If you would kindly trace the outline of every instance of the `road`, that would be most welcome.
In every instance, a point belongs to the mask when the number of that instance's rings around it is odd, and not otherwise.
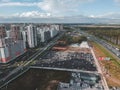
[[[30,68],[37,68],[42,69],[55,70],[65,71],[76,72],[88,73],[93,74],[98,74],[98,72],[96,71],[88,71],[84,70],[72,69],[60,68],[47,67],[43,67],[35,66],[30,66]]]
[[[25,72],[23,71],[27,69],[31,66],[29,65],[32,65],[32,61],[33,63],[37,57],[41,55],[43,54],[41,53],[43,53],[47,50],[48,50],[56,44],[56,41],[64,34],[62,31],[62,33],[51,41],[44,47],[43,48],[38,50],[35,54],[30,57],[29,56],[29,61],[26,62],[20,65],[16,68],[11,71],[10,72],[9,74],[0,80],[0,82],[2,82],[3,83],[0,88],[4,86],[10,82],[12,78],[13,81],[17,76],[20,76],[18,75],[22,73],[23,72]],[[18,72],[22,70],[22,72],[18,73]],[[15,73],[16,76],[14,76]],[[16,74],[17,72],[18,74]],[[12,77],[13,76],[15,77]],[[11,77],[11,78],[10,79],[10,77]],[[8,79],[9,79],[9,80],[8,81]]]
[[[94,41],[102,46],[106,49],[109,51],[107,52],[109,52],[118,60],[120,60],[120,50],[116,47],[112,45],[106,41],[94,36],[95,35],[91,35],[85,32],[81,31],[79,31],[83,33],[81,34],[83,34],[87,37],[89,37],[89,39]]]
[[[120,50],[116,47],[107,42],[106,41],[96,37],[92,35],[91,37],[90,35],[90,38],[101,45],[105,48],[110,52],[113,54],[114,54],[115,58],[116,56],[119,61],[120,59]]]

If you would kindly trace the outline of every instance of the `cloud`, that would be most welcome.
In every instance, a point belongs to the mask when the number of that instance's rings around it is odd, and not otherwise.
[[[120,24],[120,19],[113,19],[99,18],[92,18],[84,16],[80,16],[82,15],[78,16],[74,16],[61,18],[62,17],[56,17],[42,18],[35,18],[27,17],[29,18],[23,17],[18,17],[4,18],[0,17],[1,19],[0,18],[0,23],[32,23],[30,22],[37,23],[94,23],[98,24],[96,23],[110,24]]]
[[[3,7],[8,6],[6,7],[11,6],[36,6],[38,4],[36,3],[31,3],[23,2],[25,3],[17,2],[8,2],[6,3],[2,3],[1,2],[0,7]]]
[[[115,2],[120,3],[120,0],[114,0]]]
[[[12,15],[12,17],[16,17],[25,18],[47,18],[51,16],[51,14],[49,13],[41,13],[37,11],[28,11],[30,12],[17,13]]]
[[[13,6],[11,7],[16,6],[23,6],[30,7],[35,6],[40,8],[40,10],[42,10],[44,12],[54,14],[58,16],[60,15],[73,14],[78,13],[79,9],[81,5],[81,4],[95,1],[93,0],[45,0],[34,2],[30,2],[26,1],[25,3],[25,1],[17,2],[12,2],[12,0],[11,1],[9,0],[0,0],[3,1],[10,1],[8,2],[1,2],[0,7],[8,7]]]
[[[95,18],[103,18],[116,19],[120,19],[120,13],[112,12],[110,12],[105,14],[99,15],[91,15],[88,17]]]
[[[91,2],[95,0],[43,0],[42,2],[38,3],[38,7],[40,7],[43,11],[52,13],[57,14],[64,14],[68,12],[68,13],[71,12],[75,12],[79,11],[79,8],[82,3]]]
[[[0,2],[9,2],[11,0],[0,0]]]
[[[116,5],[120,6],[120,0],[113,0],[116,4]]]

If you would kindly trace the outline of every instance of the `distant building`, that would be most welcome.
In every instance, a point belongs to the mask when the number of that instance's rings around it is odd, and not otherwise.
[[[9,29],[7,32],[6,30],[6,35],[7,37],[11,37],[11,31]]]
[[[0,28],[0,38],[2,38],[6,37],[6,29],[4,25],[1,25]]]
[[[57,25],[51,25],[51,31],[50,29],[51,35],[52,38],[58,34],[59,30],[59,26]]]
[[[38,32],[37,30],[38,34],[38,36],[40,40],[40,42],[45,42],[45,38],[44,34],[45,30],[44,31],[43,27],[39,27],[37,28]]]
[[[14,41],[17,41],[22,39],[20,30],[20,26],[16,25],[11,25],[11,31],[10,29],[11,33],[11,37],[12,37]]]
[[[45,42],[49,41],[50,39],[56,36],[59,32],[59,25],[44,25],[42,26],[37,28],[38,32],[39,35],[37,36],[41,39],[40,40],[42,43]]]
[[[28,27],[27,25],[27,40],[30,48],[33,48],[37,46],[37,27],[33,25],[29,25]]]
[[[27,41],[27,32],[23,30],[22,33],[23,40],[24,44],[24,47],[27,48],[27,45],[25,44],[29,43]]]
[[[59,25],[59,30],[63,30],[63,25]]]
[[[42,27],[44,26],[42,26],[37,29],[38,31],[38,35],[40,39],[40,42],[44,43],[45,42],[46,42],[51,39],[50,28],[46,26]]]
[[[51,39],[50,31],[45,31],[44,33],[45,41],[47,41]]]

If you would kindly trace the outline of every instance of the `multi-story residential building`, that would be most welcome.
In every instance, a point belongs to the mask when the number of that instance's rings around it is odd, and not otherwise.
[[[22,39],[20,30],[20,26],[16,25],[11,25],[11,31],[10,29],[11,33],[11,37],[12,37],[14,41],[17,41]]]
[[[33,25],[29,25],[28,27],[27,25],[27,39],[29,47],[32,48],[36,47],[38,45],[37,40],[37,27]]]
[[[38,36],[40,40],[41,43],[45,41],[44,36],[45,29],[44,31],[43,27],[38,27],[37,30]]]
[[[11,37],[11,31],[9,29],[7,32],[6,30],[6,35],[7,37]]]
[[[40,25],[37,27],[34,25],[31,24],[29,25],[25,28],[24,27],[26,26],[16,25],[11,25],[11,28],[7,27],[9,29],[7,30],[6,31],[6,27],[3,25],[0,26],[0,63],[5,63],[10,61],[24,53],[26,50],[26,46],[29,46],[29,48],[33,48],[39,45],[41,44],[39,43],[44,43],[48,41],[52,38],[56,36],[62,28],[62,25]]]
[[[59,25],[59,30],[63,30],[63,25]]]
[[[59,30],[59,25],[51,25],[50,29],[51,27],[50,31],[51,35],[51,39],[52,38],[58,34]]]
[[[1,25],[0,28],[0,38],[2,38],[6,37],[6,29],[4,25]]]
[[[37,36],[40,36],[41,40],[42,43],[47,41],[56,36],[59,32],[59,25],[43,25],[45,26],[38,27],[37,30],[39,35]]]
[[[5,33],[6,36],[5,37],[0,39],[0,63],[5,63],[10,61],[14,59],[22,54],[26,51],[26,46],[23,44],[25,44],[23,40],[22,39],[20,31],[19,26],[13,25],[11,26],[11,30],[7,31],[7,36]],[[0,36],[3,37],[3,36],[4,35]],[[6,29],[5,32],[6,34]]]
[[[25,46],[27,49],[27,45],[25,44],[29,43],[27,41],[27,31],[23,30],[22,32],[22,36],[24,44],[24,48]]]

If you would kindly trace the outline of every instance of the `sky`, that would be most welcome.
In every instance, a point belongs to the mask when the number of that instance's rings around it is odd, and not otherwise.
[[[31,21],[31,22],[37,20],[38,22],[38,19],[43,22],[48,20],[51,21],[53,20],[58,22],[60,21],[65,22],[67,18],[67,21],[81,22],[107,22],[105,21],[110,22],[110,19],[111,21],[119,23],[120,21],[120,0],[0,0],[0,22],[5,21],[5,22],[10,21]]]

